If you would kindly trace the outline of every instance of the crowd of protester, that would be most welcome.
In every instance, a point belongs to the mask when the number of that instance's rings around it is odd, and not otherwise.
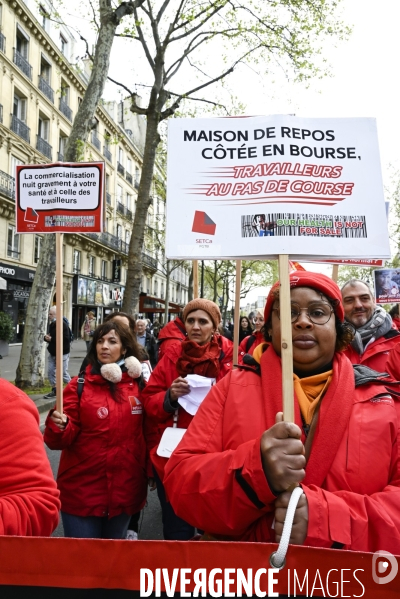
[[[202,298],[190,301],[176,318],[163,326],[120,312],[109,314],[101,324],[89,312],[82,326],[82,336],[87,344],[87,354],[79,373],[64,388],[63,412],[52,409],[46,419],[44,440],[50,449],[62,450],[56,488],[43,465],[43,484],[49,498],[36,507],[35,499],[20,521],[33,520],[29,525],[3,526],[4,534],[51,534],[60,504],[65,536],[133,540],[139,538],[138,523],[149,489],[157,491],[162,513],[165,540],[205,540],[280,541],[292,485],[301,485],[303,493],[297,507],[290,542],[296,544],[374,552],[380,549],[400,554],[400,437],[400,322],[398,304],[389,312],[375,304],[373,292],[365,281],[350,279],[341,289],[327,276],[300,270],[291,279],[291,310],[295,417],[293,423],[283,422],[279,282],[271,288],[264,309],[240,317],[238,365],[233,369],[232,326],[223,327],[220,310],[216,303]],[[49,514],[45,528],[39,528],[45,505]]]

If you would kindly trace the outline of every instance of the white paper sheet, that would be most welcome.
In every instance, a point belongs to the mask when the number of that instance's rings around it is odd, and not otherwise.
[[[191,415],[195,415],[202,402],[210,390],[212,386],[216,382],[216,378],[210,378],[197,375],[187,375],[186,379],[190,387],[190,392],[186,395],[183,396],[178,399],[178,403]]]

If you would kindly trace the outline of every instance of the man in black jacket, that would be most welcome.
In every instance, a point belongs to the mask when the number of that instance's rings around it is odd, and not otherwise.
[[[136,330],[137,340],[140,345],[145,348],[149,358],[152,368],[154,368],[157,362],[156,340],[154,336],[146,330],[147,322],[144,320],[140,319],[136,321]]]
[[[49,353],[48,360],[48,377],[49,381],[52,386],[52,389],[44,398],[48,399],[56,397],[56,307],[52,306],[49,311],[49,323],[48,334],[44,335],[44,339],[48,344],[47,349]],[[69,327],[63,319],[63,382],[68,383],[71,379],[71,378],[68,372],[68,368],[70,349],[70,340]]]

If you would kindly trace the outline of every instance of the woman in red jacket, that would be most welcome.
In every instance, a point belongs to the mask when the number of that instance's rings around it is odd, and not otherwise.
[[[291,275],[291,306],[295,407],[295,423],[284,422],[282,418],[281,345],[279,287],[275,286],[269,294],[265,310],[266,343],[254,352],[254,371],[235,370],[210,391],[190,428],[170,459],[165,471],[165,487],[176,513],[217,538],[248,541],[280,541],[292,484],[301,484],[303,494],[297,506],[290,543],[320,547],[340,547],[357,551],[387,550],[395,554],[400,554],[400,489],[399,448],[400,400],[389,393],[387,387],[399,385],[390,379],[360,365],[353,366],[342,351],[353,335],[343,327],[344,312],[340,300],[340,290],[333,281],[321,274],[298,271]]]
[[[216,331],[221,321],[220,310],[214,302],[204,299],[195,299],[187,304],[183,312],[183,320],[188,338],[178,345],[170,346],[155,368],[143,393],[143,399],[146,416],[146,438],[156,475],[157,490],[163,513],[163,522],[164,538],[168,540],[188,540],[194,535],[194,527],[175,515],[165,496],[162,480],[166,459],[160,457],[155,453],[165,428],[175,426],[186,429],[194,417],[179,404],[179,398],[189,393],[190,389],[185,377],[190,374],[221,380],[232,368],[232,343],[227,349],[227,344]]]
[[[263,328],[264,326],[264,315],[261,311],[257,310],[254,317],[253,322],[254,326],[254,330],[240,342],[238,356],[238,360],[239,364],[243,364],[243,359],[246,354],[252,355],[257,346],[261,344],[264,340]]]
[[[121,539],[125,537],[131,515],[140,511],[144,505],[147,493],[146,450],[142,428],[141,377],[140,350],[129,329],[112,320],[97,327],[93,336],[93,341],[87,357],[89,362],[83,380],[75,376],[64,390],[64,414],[51,410],[46,421],[44,439],[49,448],[62,450],[57,480],[61,496],[61,513],[66,537]]]

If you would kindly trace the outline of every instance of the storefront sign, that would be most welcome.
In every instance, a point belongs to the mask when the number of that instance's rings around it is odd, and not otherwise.
[[[375,120],[369,118],[311,119],[279,115],[271,117],[187,119],[173,119],[169,121],[168,140],[168,183],[166,255],[171,259],[192,258],[200,259],[241,258],[275,258],[280,254],[289,254],[293,260],[309,259],[313,256],[319,259],[383,259],[391,257]]]
[[[4,263],[0,263],[0,277],[7,279],[11,279],[15,280],[32,282],[34,278],[35,271],[27,269],[14,265],[9,265]]]
[[[36,165],[20,165],[16,167],[16,233],[34,233],[101,232],[103,224],[104,162],[92,162],[90,163],[63,163]]]

